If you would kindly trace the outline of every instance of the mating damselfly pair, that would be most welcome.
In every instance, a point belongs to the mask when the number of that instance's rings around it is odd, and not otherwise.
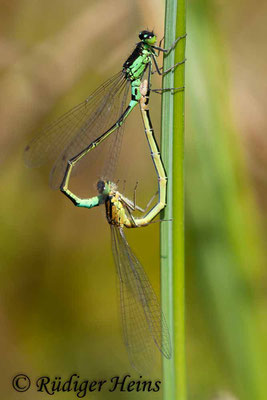
[[[107,221],[111,226],[112,248],[120,285],[120,300],[125,344],[132,364],[137,370],[142,371],[151,359],[155,344],[166,358],[171,358],[171,347],[169,331],[156,296],[142,266],[132,251],[125,237],[123,227],[132,228],[146,226],[154,219],[165,206],[166,202],[166,184],[167,180],[157,144],[155,140],[148,107],[149,95],[151,90],[151,75],[156,72],[161,76],[171,71],[183,61],[164,71],[159,67],[156,59],[160,52],[168,54],[183,37],[178,37],[169,49],[165,49],[160,46],[156,46],[157,37],[154,33],[146,30],[139,33],[139,41],[132,53],[124,63],[121,71],[103,84],[88,98],[50,125],[25,148],[25,161],[28,166],[39,166],[50,159],[54,160],[54,164],[50,174],[50,183],[53,188],[59,189],[78,207],[91,208],[105,203]],[[158,178],[158,202],[147,213],[118,191],[117,186],[113,181],[113,176],[117,161],[125,120],[138,103],[140,105],[142,118],[153,162]],[[87,199],[82,199],[69,190],[69,180],[74,167],[80,163],[82,159],[98,149],[110,136],[109,153],[104,162],[105,165],[101,180],[97,183],[98,195]],[[139,218],[134,217],[133,210],[144,211],[143,216]],[[126,106],[129,89],[131,98]],[[160,94],[163,89],[153,89]],[[148,79],[143,79],[146,72]],[[155,71],[151,71],[154,64]]]

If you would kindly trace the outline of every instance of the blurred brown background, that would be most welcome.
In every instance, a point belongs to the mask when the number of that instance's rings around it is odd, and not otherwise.
[[[77,209],[61,194],[50,189],[48,183],[49,166],[32,171],[23,164],[23,149],[32,137],[46,124],[88,96],[94,89],[119,70],[137,41],[138,32],[147,27],[155,30],[159,37],[163,35],[164,1],[97,0],[56,0],[47,2],[39,0],[1,1],[0,3],[1,15],[0,58],[1,184],[1,289],[0,293],[1,357],[0,392],[7,399],[48,397],[32,390],[22,395],[11,388],[11,378],[18,372],[27,373],[33,381],[42,375],[67,377],[74,372],[85,378],[98,379],[129,373],[134,377],[139,377],[129,365],[121,334],[115,272],[111,252],[109,228],[105,220],[103,206],[93,210]],[[252,400],[265,399],[266,387],[267,330],[266,317],[266,209],[267,205],[266,152],[266,84],[265,25],[266,3],[224,2],[217,0],[190,0],[188,4],[186,87],[186,138],[187,364],[189,399],[248,399]],[[131,196],[133,183],[138,181],[138,203],[143,206],[154,192],[156,186],[151,178],[153,172],[137,109],[127,123],[119,167],[126,174],[126,194]],[[159,294],[159,273],[158,224],[152,224],[146,228],[127,233],[129,242],[142,262],[154,286]],[[110,393],[105,392],[86,394],[93,399],[120,398],[161,398],[161,393]],[[151,104],[154,127],[159,138],[160,97],[154,94]],[[86,177],[89,190],[94,190],[97,178],[94,171],[88,170]],[[73,393],[59,394],[59,398],[77,398]],[[151,376],[161,377],[158,366]],[[161,85],[155,77],[154,86]]]

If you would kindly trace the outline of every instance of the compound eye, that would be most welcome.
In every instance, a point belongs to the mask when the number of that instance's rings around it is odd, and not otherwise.
[[[97,182],[97,189],[99,193],[102,193],[105,187],[105,182],[101,180]]]

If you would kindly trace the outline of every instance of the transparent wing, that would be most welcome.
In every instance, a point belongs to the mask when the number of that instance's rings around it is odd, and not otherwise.
[[[118,158],[120,153],[122,142],[123,135],[125,128],[125,122],[116,130],[116,134],[113,134],[111,138],[110,143],[108,143],[109,149],[109,156],[105,158],[104,164],[102,170],[102,179],[114,181],[114,177]],[[128,93],[130,86],[129,84],[124,91],[121,101],[121,103],[117,111],[117,115],[122,115],[126,105]]]
[[[50,183],[53,188],[58,188],[64,175],[67,161],[76,155],[107,130],[116,122],[120,115],[121,109],[121,103],[125,96],[125,89],[129,87],[129,83],[125,80],[124,73],[120,72],[107,81],[83,102],[75,107],[51,124],[32,140],[25,150],[25,163],[30,167],[37,167],[49,160],[54,160],[55,164],[51,172]]]
[[[127,242],[122,228],[111,225],[112,239],[112,247],[120,284],[120,296],[124,338],[131,363],[140,372],[148,369],[152,365],[153,355],[155,348],[155,344],[164,356],[169,359],[171,358],[171,348],[169,331],[163,314],[162,313],[158,300],[142,266],[130,248]]]

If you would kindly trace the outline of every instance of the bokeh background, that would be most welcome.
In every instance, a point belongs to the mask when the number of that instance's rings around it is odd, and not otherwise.
[[[163,36],[164,1],[112,0],[10,0],[1,0],[0,74],[1,172],[0,242],[1,246],[0,335],[1,351],[0,378],[1,396],[11,400],[24,397],[30,400],[49,396],[30,390],[24,394],[16,393],[11,387],[11,379],[16,373],[25,372],[33,380],[42,375],[67,377],[74,372],[84,378],[99,379],[130,373],[134,379],[139,377],[129,365],[121,334],[115,270],[112,258],[109,229],[102,207],[92,210],[76,209],[61,193],[51,190],[48,184],[49,166],[35,170],[27,169],[23,162],[23,150],[28,142],[46,124],[85,98],[100,84],[118,71],[136,42],[138,32],[144,28],[154,28],[159,37]],[[267,335],[266,210],[267,206],[266,87],[265,17],[267,9],[266,2],[225,2],[218,0],[189,0],[188,4],[186,84],[186,273],[188,398],[202,400],[266,399],[267,373]],[[134,182],[138,181],[137,201],[142,207],[154,193],[156,185],[137,109],[128,119],[119,166],[127,195],[131,196]],[[146,228],[127,233],[128,240],[144,266],[155,289],[159,294],[159,224],[152,224]],[[91,399],[121,398],[161,398],[161,393],[126,393],[101,391],[89,394]],[[88,167],[85,180],[75,178],[82,195],[93,190],[99,177],[95,168]],[[160,96],[154,95],[151,101],[153,123],[159,138]],[[57,398],[76,399],[74,393],[57,394]],[[158,365],[150,377],[162,377]],[[155,76],[154,87],[161,84]]]

